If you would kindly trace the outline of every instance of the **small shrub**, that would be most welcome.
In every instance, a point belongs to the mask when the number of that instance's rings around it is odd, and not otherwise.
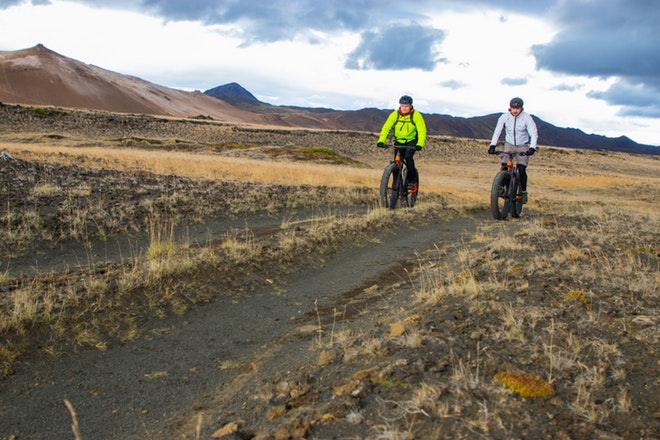
[[[52,108],[38,107],[28,107],[23,110],[23,112],[32,114],[43,117],[54,116],[58,115],[63,114],[63,112]]]

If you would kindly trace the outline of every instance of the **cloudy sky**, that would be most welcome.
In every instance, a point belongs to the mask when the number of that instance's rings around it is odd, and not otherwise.
[[[273,104],[356,110],[364,107],[395,108],[400,94],[412,94],[418,111],[468,117],[506,111],[510,97],[521,96],[528,112],[555,125],[613,137],[624,135],[640,143],[660,145],[660,4],[655,0],[421,0],[396,2],[388,0],[36,0],[0,0],[0,50],[20,50],[40,43],[67,57],[173,88],[202,91],[236,81],[261,100]]]

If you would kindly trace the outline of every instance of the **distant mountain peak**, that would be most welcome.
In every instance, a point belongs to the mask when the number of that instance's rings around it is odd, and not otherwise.
[[[235,82],[231,82],[223,85],[221,85],[205,91],[204,94],[212,96],[216,98],[225,99],[225,98],[246,100],[249,101],[259,102],[259,100],[251,93],[239,84]]]
[[[22,55],[53,55],[61,57],[66,58],[54,51],[45,46],[41,43],[39,43],[34,46],[25,49],[14,51],[12,52],[19,56]]]
[[[0,51],[0,54],[6,55],[3,58],[7,57],[12,58],[22,58],[32,56],[44,57],[49,56],[62,56],[44,46],[44,45],[40,43],[34,46],[27,48],[14,51]]]

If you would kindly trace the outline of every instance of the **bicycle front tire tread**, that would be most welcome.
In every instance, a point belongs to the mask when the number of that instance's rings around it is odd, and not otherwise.
[[[381,206],[385,208],[392,208],[396,207],[398,191],[396,187],[398,176],[398,168],[396,163],[390,163],[385,169],[382,176],[380,187],[380,192]],[[391,206],[393,196],[394,198],[394,206]]]
[[[491,190],[491,198],[490,202],[492,215],[497,220],[505,220],[511,209],[511,201],[508,196],[509,192],[509,186],[511,182],[511,176],[508,171],[502,170],[494,178]]]

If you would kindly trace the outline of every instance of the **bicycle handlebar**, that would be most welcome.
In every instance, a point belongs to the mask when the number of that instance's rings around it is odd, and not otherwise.
[[[415,146],[398,145],[392,144],[384,144],[384,146],[378,148],[387,149],[393,148],[410,149],[414,149],[417,147]]]
[[[508,152],[496,150],[497,151],[494,151],[493,155],[497,155],[506,154],[510,156],[523,156],[527,155],[527,152]]]

